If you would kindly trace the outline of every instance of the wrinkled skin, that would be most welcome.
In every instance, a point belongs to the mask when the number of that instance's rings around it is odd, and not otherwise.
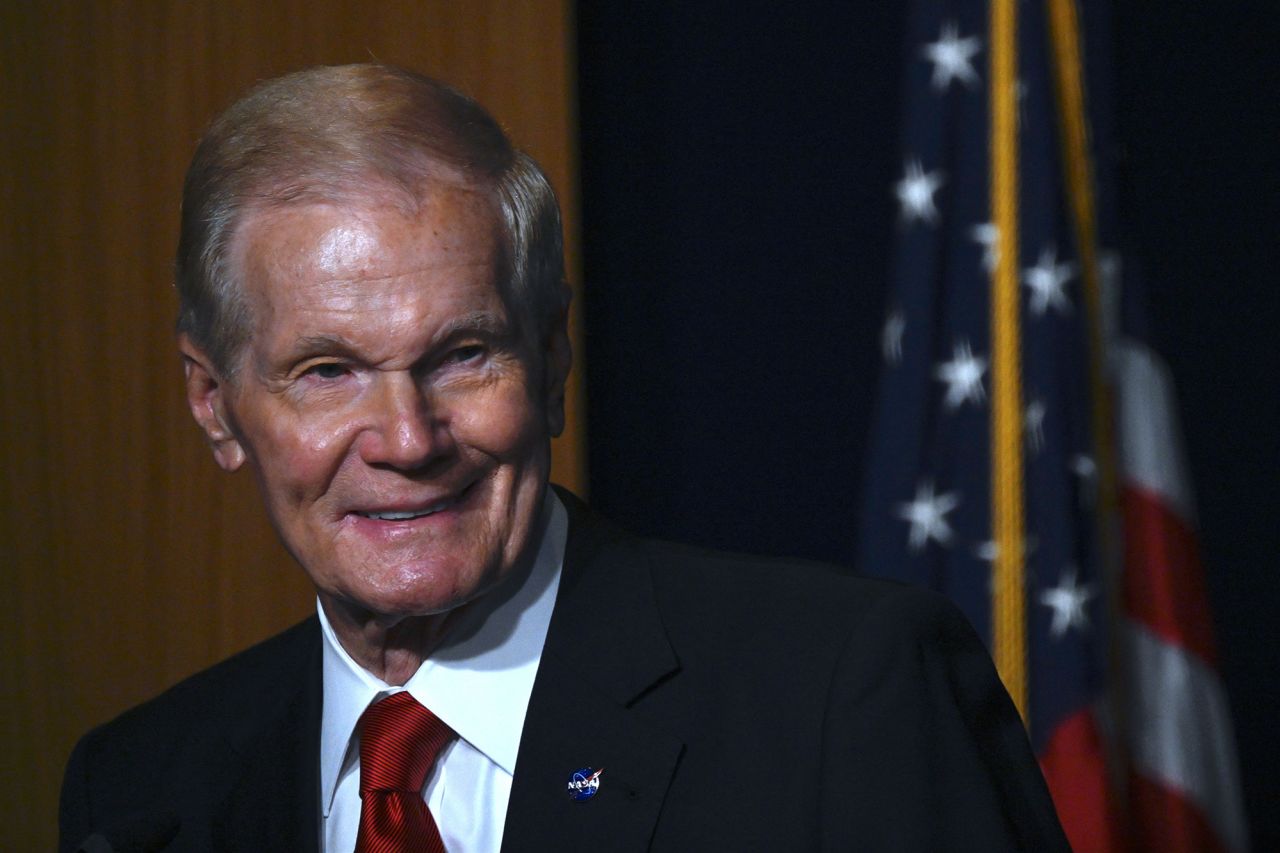
[[[441,183],[413,216],[372,196],[366,204],[341,206],[310,203],[250,214],[231,246],[251,308],[253,331],[233,378],[224,378],[189,338],[181,337],[190,407],[224,470],[252,469],[278,534],[310,577],[344,647],[362,665],[396,684],[408,678],[440,633],[449,615],[528,561],[535,549],[549,468],[549,440],[563,428],[563,392],[571,358],[563,321],[542,337],[521,332],[498,289],[504,265],[500,224],[488,195],[463,185]]]

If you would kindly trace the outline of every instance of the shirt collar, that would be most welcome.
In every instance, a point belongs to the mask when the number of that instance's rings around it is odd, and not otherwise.
[[[508,774],[513,774],[528,702],[540,659],[559,583],[568,526],[567,513],[556,494],[548,488],[544,505],[544,531],[536,558],[523,578],[512,578],[471,605],[441,644],[402,688],[390,686],[358,665],[342,646],[318,601],[317,606],[323,637],[323,693],[320,768],[323,812],[327,818],[343,768],[356,757],[347,753],[359,717],[374,699],[407,689],[460,736]]]

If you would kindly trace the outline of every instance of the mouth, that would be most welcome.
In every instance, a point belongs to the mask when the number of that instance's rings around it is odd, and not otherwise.
[[[471,492],[471,486],[469,485],[460,492],[424,505],[401,508],[392,508],[377,510],[356,510],[352,514],[362,518],[378,521],[401,522],[410,521],[427,517],[453,509],[463,503]]]
[[[453,499],[442,501],[420,510],[400,511],[396,510],[386,511],[357,511],[357,515],[369,519],[387,521],[400,521],[411,520],[428,516],[449,509],[457,502]]]

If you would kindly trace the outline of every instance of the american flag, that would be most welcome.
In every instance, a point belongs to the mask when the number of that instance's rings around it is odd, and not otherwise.
[[[1105,94],[1106,10],[1100,2],[917,0],[909,12],[902,173],[893,188],[900,208],[896,268],[881,340],[884,362],[861,520],[861,563],[866,572],[927,585],[950,596],[984,635],[1029,731],[1069,838],[1077,851],[1243,851],[1248,848],[1229,713],[1214,663],[1211,625],[1195,545],[1194,512],[1178,442],[1168,373],[1141,337],[1141,300],[1131,280],[1123,288],[1110,190]]]

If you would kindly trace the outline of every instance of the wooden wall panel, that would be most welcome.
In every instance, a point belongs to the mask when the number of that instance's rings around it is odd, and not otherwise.
[[[94,3],[17,1],[0,4],[0,236],[0,574],[7,601],[0,623],[0,725],[4,772],[0,774],[0,850],[53,849],[58,785],[65,759],[77,735],[182,677],[290,623],[313,607],[309,587],[268,528],[249,477],[218,473],[185,411],[171,329],[175,306],[170,281],[182,172],[204,125],[252,82],[306,65],[378,59],[446,78],[484,102],[547,169],[565,202],[571,271],[577,269],[572,38],[568,0],[491,0],[358,3],[341,0],[221,0]],[[570,434],[556,446],[556,479],[580,490],[584,487],[578,385],[571,392]]]

